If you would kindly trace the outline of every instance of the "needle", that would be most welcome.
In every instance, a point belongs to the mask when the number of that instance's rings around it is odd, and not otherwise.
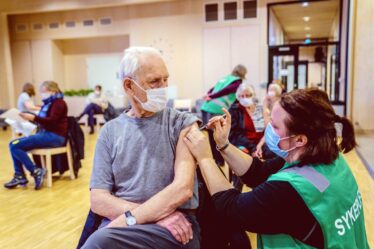
[[[201,131],[207,128],[207,124],[204,125],[198,129]],[[226,114],[225,114],[221,116],[223,117],[221,118],[226,118]]]

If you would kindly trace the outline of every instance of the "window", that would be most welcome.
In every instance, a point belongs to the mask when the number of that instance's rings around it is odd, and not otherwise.
[[[218,4],[206,4],[205,7],[205,21],[207,22],[214,21],[218,21]]]
[[[83,20],[83,26],[93,26],[94,25],[94,21],[92,20]]]
[[[256,18],[257,16],[257,0],[252,0],[248,1],[243,1],[243,18]]]
[[[99,22],[101,26],[107,26],[112,24],[112,19],[110,18],[101,18]]]
[[[237,2],[226,2],[228,3],[224,3],[224,20],[233,20],[237,19]]]
[[[32,25],[32,31],[39,31],[43,30],[43,24],[41,23],[36,23]]]
[[[76,25],[77,24],[73,21],[66,21],[65,23],[65,27],[68,28],[74,28]]]
[[[16,24],[16,25],[15,29],[16,33],[26,32],[28,29],[27,24]]]
[[[57,22],[52,22],[54,23],[49,23],[49,27],[48,25],[49,29],[58,29],[59,27],[59,23]]]

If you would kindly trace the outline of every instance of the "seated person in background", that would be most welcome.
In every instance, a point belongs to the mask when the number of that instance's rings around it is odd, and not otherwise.
[[[100,133],[97,142],[90,185],[91,193],[91,210],[98,215],[105,217],[100,226],[88,239],[82,248],[161,248],[165,249],[174,248],[199,248],[199,227],[194,214],[198,204],[198,193],[194,159],[182,140],[186,133],[192,126],[197,128],[197,118],[191,114],[174,110],[166,107],[167,99],[168,71],[159,51],[149,47],[131,47],[126,50],[120,66],[120,74],[123,81],[123,86],[131,104],[131,109],[105,124]]]
[[[42,188],[43,178],[47,169],[38,167],[33,163],[27,154],[27,152],[33,149],[40,148],[60,147],[64,145],[66,139],[68,126],[67,117],[67,106],[63,98],[63,96],[56,82],[50,81],[45,81],[40,85],[40,90],[43,102],[44,103],[39,112],[38,115],[27,113],[20,113],[20,116],[26,120],[35,122],[40,125],[40,131],[34,135],[13,140],[9,143],[10,152],[12,157],[15,174],[12,180],[3,186],[10,189],[20,185],[26,185],[28,181],[25,175],[22,165],[29,171],[34,178],[35,182],[35,190]]]
[[[265,127],[266,127],[270,120],[270,117],[272,109],[275,103],[281,99],[282,92],[282,88],[279,83],[271,83],[268,88],[266,96],[263,103],[263,112]],[[271,150],[266,150],[267,147],[265,142],[265,138],[263,136],[261,140],[257,145],[256,151],[253,156],[259,157],[261,159],[269,159],[275,157],[275,154],[270,151]]]
[[[264,120],[262,110],[262,106],[256,104],[256,101],[254,89],[250,86],[246,84],[241,84],[237,90],[236,97],[238,101],[233,104],[229,110],[232,117],[232,127],[230,133],[229,139],[231,143],[243,151],[252,155],[256,150],[256,146],[263,136],[264,132]]]
[[[108,107],[108,101],[106,97],[102,92],[102,88],[100,84],[95,86],[95,91],[89,94],[87,98],[87,105],[82,113],[77,117],[77,121],[79,121],[85,114],[88,115],[88,124],[90,128],[90,134],[94,134],[94,114],[103,114],[104,112]]]
[[[19,96],[17,102],[17,107],[20,112],[35,112],[40,110],[40,107],[35,105],[32,98],[35,96],[35,91],[34,86],[30,83],[26,83],[23,85],[22,92]]]

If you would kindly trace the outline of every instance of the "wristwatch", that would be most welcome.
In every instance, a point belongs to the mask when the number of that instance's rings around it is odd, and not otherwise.
[[[136,219],[132,214],[130,211],[126,211],[125,214],[126,225],[127,224],[129,226],[135,225],[137,223]]]

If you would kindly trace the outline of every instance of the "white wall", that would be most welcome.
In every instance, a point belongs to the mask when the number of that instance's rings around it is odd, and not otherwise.
[[[15,104],[15,91],[13,83],[12,67],[10,47],[9,38],[8,23],[6,14],[0,13],[0,91],[2,94],[0,100],[0,108],[8,108]]]
[[[352,100],[352,116],[356,129],[367,130],[374,130],[374,115],[372,115],[372,110],[374,110],[374,100],[373,96],[374,92],[374,15],[374,1],[370,0],[355,1],[356,8],[355,11],[354,37],[353,66],[352,65],[353,73]]]
[[[43,78],[51,76],[67,89],[76,87],[83,88],[87,87],[87,80],[83,74],[85,57],[96,52],[85,52],[85,48],[90,46],[77,46],[77,51],[71,53],[66,51],[66,43],[71,41],[84,38],[91,39],[111,38],[115,41],[121,36],[127,36],[129,41],[121,50],[130,45],[144,45],[158,47],[163,51],[170,73],[170,85],[178,87],[177,94],[179,98],[189,98],[196,99],[201,97],[209,87],[213,85],[219,78],[229,73],[234,65],[242,63],[248,67],[248,82],[256,86],[258,95],[261,99],[265,90],[259,87],[259,83],[267,82],[267,3],[280,1],[258,1],[257,18],[234,21],[221,21],[210,24],[204,23],[204,17],[203,12],[205,0],[185,0],[170,2],[80,10],[29,14],[10,16],[11,43],[22,41],[31,41],[32,48],[48,40],[52,43],[43,48],[51,51],[39,51],[38,49],[31,49],[33,56],[37,50],[41,53],[41,58],[46,58],[47,53],[51,55],[48,63],[56,65],[50,68],[47,64],[47,72]],[[56,20],[62,23],[69,20],[77,21],[77,28],[71,29],[62,27],[58,30],[51,30],[47,28],[40,32],[34,32],[14,33],[14,26],[18,23],[41,23],[46,24]],[[83,27],[81,23],[83,19],[93,18],[96,25],[99,17],[113,17],[113,24],[108,27],[95,26],[90,28]],[[40,80],[38,68],[33,69],[35,82]],[[229,30],[230,35],[226,36],[224,31],[215,35],[215,30]],[[108,51],[104,49],[98,53],[118,53],[118,51]],[[224,1],[218,1],[221,9]],[[98,48],[107,48],[102,43]],[[240,9],[243,1],[238,1]],[[62,42],[56,43],[55,39]],[[84,1],[79,1],[82,5]]]

